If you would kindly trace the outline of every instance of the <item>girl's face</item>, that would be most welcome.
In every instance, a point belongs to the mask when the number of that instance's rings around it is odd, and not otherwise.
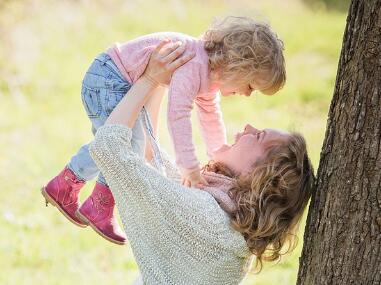
[[[255,83],[251,83],[243,84],[242,83],[238,84],[233,82],[223,82],[219,84],[219,89],[222,96],[229,96],[238,94],[241,95],[248,97],[252,94],[253,91],[258,90],[258,89]]]
[[[253,91],[260,90],[264,89],[264,85],[265,87],[268,81],[263,78],[257,77],[255,81],[244,83],[239,80],[234,79],[228,80],[222,80],[218,82],[219,89],[222,96],[229,96],[238,94],[241,95],[248,97],[252,94]]]
[[[220,162],[224,164],[238,175],[243,175],[250,172],[255,162],[264,157],[268,143],[278,140],[287,140],[289,133],[273,129],[267,129],[259,130],[248,124],[242,132],[238,132],[235,136],[235,142],[231,145],[224,145],[215,151],[213,153],[212,157],[215,162]]]

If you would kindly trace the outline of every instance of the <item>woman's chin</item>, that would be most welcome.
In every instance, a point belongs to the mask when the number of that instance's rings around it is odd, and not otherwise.
[[[222,146],[217,149],[213,151],[212,156],[213,154],[213,158],[217,157],[221,154],[225,152],[231,148],[231,145],[225,144],[222,145]]]

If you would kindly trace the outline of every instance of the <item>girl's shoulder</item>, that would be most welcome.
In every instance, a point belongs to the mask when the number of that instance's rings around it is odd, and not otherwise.
[[[155,46],[165,39],[169,39],[173,42],[181,41],[186,45],[186,49],[185,53],[195,53],[195,57],[189,62],[195,62],[199,63],[204,64],[208,62],[208,57],[204,48],[204,41],[200,38],[193,37],[193,36],[178,32],[157,32],[137,37],[127,42],[124,44],[131,46],[139,46],[142,48],[149,46]]]
[[[146,44],[153,45],[157,44],[166,39],[170,39],[172,42],[181,41],[187,43],[198,42],[201,40],[197,38],[183,33],[177,32],[163,31],[165,32],[157,32],[139,36],[133,39],[128,40],[125,44],[133,45],[136,44]]]

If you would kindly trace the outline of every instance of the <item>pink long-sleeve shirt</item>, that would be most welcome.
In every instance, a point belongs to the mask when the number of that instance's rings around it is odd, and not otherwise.
[[[208,156],[215,149],[226,143],[226,132],[219,103],[219,99],[217,95],[218,88],[210,83],[208,56],[204,48],[204,43],[202,39],[195,38],[184,34],[171,32],[163,32],[146,35],[127,42],[122,44],[116,43],[106,51],[108,53],[123,75],[130,83],[134,83],[143,73],[147,65],[151,54],[157,45],[167,37],[174,42],[181,41],[186,44],[186,50],[183,54],[195,53],[195,57],[174,72],[169,86],[168,99],[168,126],[170,135],[174,148],[177,165],[181,168],[183,172],[192,171],[199,168],[199,162],[196,156],[192,138],[191,113],[194,102],[196,106],[202,135],[207,147]]]

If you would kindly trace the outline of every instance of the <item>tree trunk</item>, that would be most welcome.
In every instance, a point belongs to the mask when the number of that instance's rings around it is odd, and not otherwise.
[[[381,0],[353,0],[350,7],[338,69],[336,85],[329,113],[324,143],[322,149],[315,190],[311,200],[305,233],[304,242],[297,283],[301,285],[348,284],[381,285],[381,135]],[[321,37],[325,35],[315,35]]]

